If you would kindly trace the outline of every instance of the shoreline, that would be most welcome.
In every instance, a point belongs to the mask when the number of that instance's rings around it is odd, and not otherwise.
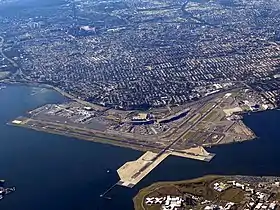
[[[139,190],[137,194],[133,198],[134,210],[144,210],[149,209],[150,205],[144,202],[146,198],[150,199],[156,195],[165,196],[175,196],[178,192],[182,193],[180,189],[185,189],[187,194],[190,190],[189,195],[193,196],[197,196],[201,193],[193,189],[197,185],[201,185],[199,189],[202,192],[207,190],[208,194],[211,189],[213,191],[212,196],[216,200],[219,193],[224,194],[228,190],[232,192],[234,189],[237,190],[242,187],[235,187],[235,184],[231,183],[244,183],[242,190],[247,194],[249,190],[249,187],[251,191],[253,189],[248,186],[253,186],[260,182],[274,182],[280,178],[276,176],[265,176],[243,175],[221,175],[209,174],[204,176],[178,181],[162,181],[153,183]],[[218,183],[224,185],[224,190],[219,191],[215,190],[214,186]],[[159,209],[159,205],[155,205],[153,209]],[[243,208],[243,201],[241,201],[241,205]],[[247,187],[246,192],[245,191],[245,184]],[[233,193],[228,193],[230,195]],[[232,198],[234,198],[234,193]],[[220,197],[220,198],[222,202],[222,198]],[[189,189],[187,189],[189,185]],[[165,192],[166,194],[162,193]],[[210,194],[207,195],[210,196]]]
[[[185,135],[185,131],[177,137],[173,143],[169,145],[153,146],[152,144],[137,142],[137,138],[129,138],[121,135],[121,133],[114,134],[70,124],[52,121],[39,119],[36,117],[18,117],[14,121],[6,123],[9,125],[32,129],[37,131],[66,136],[75,138],[77,140],[82,140],[89,141],[121,147],[127,148],[143,152],[143,157],[146,154],[152,154],[152,158],[147,160],[141,156],[139,160],[129,161],[119,168],[117,171],[121,180],[117,184],[127,187],[132,187],[136,185],[152,171],[159,164],[170,155],[182,158],[192,159],[202,161],[210,162],[215,155],[206,151],[203,147],[204,145],[196,147],[193,144],[190,149],[181,150],[184,148],[175,149],[175,150],[170,147]],[[242,139],[240,140],[236,138],[231,141],[223,141],[223,138],[204,147],[208,148],[215,147],[220,145],[227,144],[240,143],[245,141],[258,139],[256,135],[250,128],[245,125],[242,119],[239,119],[240,123],[241,131],[246,133],[248,139]],[[36,84],[35,87],[39,87],[51,89],[66,97],[76,101],[81,104],[79,100],[61,90],[50,85],[40,84]],[[207,117],[209,112],[219,104],[221,103],[221,99],[215,104],[211,105],[210,109],[208,108],[209,104],[207,104],[207,109],[201,117]],[[25,85],[25,83],[8,83],[14,86],[14,84]],[[34,84],[28,83],[29,86],[34,87]],[[183,123],[183,124],[189,121],[188,117]],[[238,115],[243,115],[246,113],[243,112]],[[192,126],[196,125],[195,122]]]
[[[63,96],[67,98],[78,102],[82,104],[95,106],[99,106],[99,105],[88,102],[80,99],[75,96],[68,93],[59,88],[52,85],[41,83],[36,82],[32,82],[26,81],[27,82],[21,81],[7,81],[4,79],[5,80],[0,80],[0,84],[1,83],[9,85],[21,85],[31,87],[44,88],[52,90],[56,92],[57,92]]]
[[[55,131],[51,129],[47,129],[35,127],[33,127],[26,125],[16,125],[17,126],[23,127],[34,130],[42,132],[53,133],[58,135],[62,135],[76,138],[76,139],[89,141],[107,144],[110,144],[116,146],[128,148],[144,152],[147,151],[159,151],[160,149],[153,148],[145,145],[141,147],[138,145],[134,146],[128,143],[122,142],[117,142],[121,139],[124,139],[128,137],[117,136],[115,137],[105,133],[101,135],[94,135],[90,137],[87,137],[79,134],[63,132],[64,131]],[[100,106],[80,99],[66,92],[59,88],[46,84],[34,82],[12,81],[6,81],[1,80],[0,83],[11,85],[20,85],[32,87],[45,88],[52,90],[60,94],[64,97],[71,100],[75,101],[81,104],[86,106],[99,107],[105,108],[107,107]],[[236,140],[229,142],[223,142],[223,138],[219,140],[216,143],[201,145],[206,148],[211,148],[216,146],[232,144],[245,142],[246,141],[250,141],[258,139],[258,137],[252,129],[245,125],[243,119],[240,119],[240,121],[246,130],[251,133],[250,138],[246,139]],[[273,109],[243,112],[239,116],[249,115],[250,113],[261,112],[277,109],[277,106]],[[14,124],[9,122],[7,124],[15,126]]]
[[[52,85],[42,83],[27,81],[7,81],[7,79],[2,79],[4,80],[0,80],[0,84],[1,83],[9,85],[20,85],[32,87],[45,88],[52,90],[57,92],[63,96],[69,99],[71,99],[77,102],[85,105],[96,106],[104,108],[110,108],[108,107],[97,104],[92,103],[81,99],[77,98],[77,96],[72,95],[66,92],[60,88],[56,87]],[[241,116],[252,113],[255,113],[267,111],[267,110],[260,110],[256,111],[244,111],[240,114]],[[279,107],[275,107],[272,109],[268,109],[268,110],[272,110],[279,109]],[[230,90],[227,90],[223,92],[226,92]],[[221,94],[221,91],[220,93],[218,92],[217,94]],[[157,109],[156,107],[152,109]],[[202,100],[205,98],[201,98]],[[132,111],[134,110],[130,110],[128,111]],[[161,108],[160,106],[159,109]],[[137,110],[136,108],[135,110]]]
[[[63,133],[58,131],[54,131],[54,130],[40,128],[27,126],[23,125],[17,125],[13,123],[9,122],[8,121],[7,125],[12,126],[20,127],[24,129],[29,129],[34,130],[38,132],[43,132],[47,133],[52,134],[69,137],[71,138],[75,138],[75,140],[79,140],[91,142],[99,143],[107,145],[115,146],[120,147],[132,149],[136,151],[144,152],[147,151],[144,147],[141,151],[141,148],[132,146],[132,145],[121,143],[117,143],[117,140],[115,140],[112,138],[99,136],[97,135],[92,135],[91,137],[79,136],[79,134],[74,135],[76,134]]]

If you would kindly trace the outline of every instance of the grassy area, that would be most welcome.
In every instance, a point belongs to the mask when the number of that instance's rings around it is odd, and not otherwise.
[[[220,178],[221,177],[205,177],[204,179],[186,183],[177,184],[180,189],[182,193],[186,193],[193,194],[199,196],[201,196],[207,199],[212,200],[216,198],[218,193],[211,188],[210,187],[211,183]]]
[[[134,209],[137,210],[144,210],[146,209],[144,203],[145,197],[146,197],[151,193],[155,192],[156,191],[159,186],[160,188],[160,183],[155,183],[157,184],[154,184],[147,188],[145,188],[139,191],[139,192],[136,197],[135,196],[133,200],[134,202]]]
[[[244,199],[245,193],[242,189],[236,188],[231,187],[222,192],[215,191],[213,188],[213,184],[216,182],[226,182],[227,177],[225,176],[208,175],[210,176],[206,176],[199,178],[190,180],[174,182],[162,182],[156,183],[139,191],[139,193],[133,198],[135,210],[159,210],[161,206],[146,206],[144,203],[146,197],[160,197],[168,195],[181,195],[190,194],[202,197],[207,200],[217,200],[237,203],[241,203]]]
[[[137,210],[157,210],[161,208],[153,207],[151,208],[148,206],[143,205],[144,201],[147,196],[157,196],[169,194],[172,195],[188,193],[196,194],[197,193],[207,193],[207,191],[209,191],[204,189],[208,189],[209,184],[216,180],[223,177],[219,176],[213,175],[210,175],[206,176],[190,180],[183,181],[169,182],[159,182],[151,185],[151,186],[144,188],[141,190],[139,192],[133,199],[134,203],[134,209]]]
[[[203,105],[203,108],[198,111],[203,114],[208,111],[208,110],[212,108],[212,106],[216,103],[211,102],[207,103],[204,107]]]
[[[230,201],[236,203],[240,203],[244,198],[244,191],[242,189],[236,188],[231,188],[221,193],[220,198],[221,199],[226,201]]]
[[[194,123],[195,122],[202,116],[200,115],[202,114],[198,113],[188,121]]]
[[[210,112],[203,120],[204,121],[211,121],[211,119],[214,117],[212,116],[218,115],[218,112],[214,110]],[[213,122],[214,121],[212,121],[212,122]]]
[[[184,139],[191,140],[196,134],[196,132],[190,132],[192,131],[188,132],[187,132],[184,137]]]
[[[277,193],[274,197],[275,200],[280,201],[280,193]]]

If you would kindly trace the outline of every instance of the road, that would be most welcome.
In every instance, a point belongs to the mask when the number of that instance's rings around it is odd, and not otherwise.
[[[7,59],[15,68],[19,68],[18,67],[17,63],[14,63],[16,62],[6,56],[3,52],[4,39],[1,35],[0,37],[0,54],[1,54],[3,58]]]

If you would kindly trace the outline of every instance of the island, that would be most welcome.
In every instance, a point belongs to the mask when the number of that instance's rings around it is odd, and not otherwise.
[[[241,209],[248,210],[273,210],[279,208],[280,196],[280,177],[267,177],[245,176],[228,176],[209,175],[191,180],[172,182],[161,182],[153,184],[139,191],[139,193],[133,198],[135,210],[185,210],[189,209],[198,210],[237,210]]]

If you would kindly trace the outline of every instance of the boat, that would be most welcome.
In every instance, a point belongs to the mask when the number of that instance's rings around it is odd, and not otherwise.
[[[3,89],[7,88],[5,87],[7,86],[0,86],[0,90]]]
[[[11,193],[16,191],[16,188],[14,187],[10,187],[6,188],[4,187],[5,181],[6,180],[0,180],[0,200],[1,200],[7,195]]]

